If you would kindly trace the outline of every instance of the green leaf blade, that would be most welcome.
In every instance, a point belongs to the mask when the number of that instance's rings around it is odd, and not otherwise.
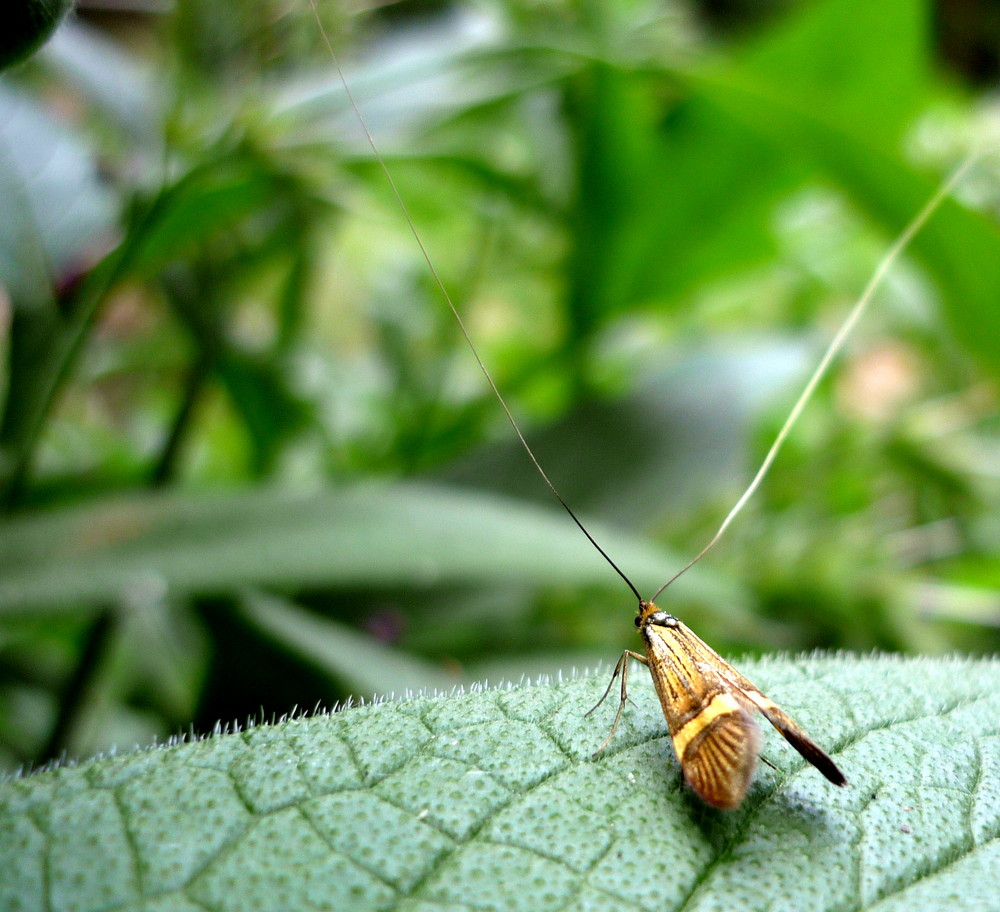
[[[614,707],[583,717],[604,686],[603,675],[565,682],[383,703],[46,772],[0,785],[0,863],[15,874],[0,889],[4,909],[187,908],[186,903],[212,909],[458,910],[463,909],[822,909],[985,908],[996,894],[1000,815],[1000,667],[996,661],[840,657],[762,660],[739,665],[829,749],[851,780],[844,790],[830,785],[774,732],[767,733],[764,752],[778,769],[762,767],[743,807],[728,814],[707,809],[683,787],[653,690],[634,674],[630,705],[615,741],[597,762],[591,759]]]
[[[442,582],[539,581],[554,584],[607,581],[607,568],[581,535],[557,513],[498,497],[419,484],[385,484],[302,493],[262,489],[227,495],[145,495],[71,507],[0,523],[0,613],[61,612],[120,599],[142,584],[166,585],[171,592],[184,594],[240,590],[248,586],[371,585],[434,585]],[[639,538],[598,529],[594,531],[629,564],[637,584],[654,588],[668,567],[681,561]]]

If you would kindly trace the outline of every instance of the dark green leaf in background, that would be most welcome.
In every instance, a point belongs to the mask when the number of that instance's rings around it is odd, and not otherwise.
[[[10,303],[10,328],[6,351],[6,381],[0,393],[0,493],[5,488],[39,429],[66,352],[73,346],[78,330],[72,315],[60,306],[64,287],[71,285],[116,242],[113,223],[114,195],[99,180],[95,161],[79,136],[45,112],[29,94],[0,82],[0,198],[3,202],[0,223],[0,279]]]
[[[73,0],[14,0],[5,4],[0,17],[0,70],[10,66],[29,56],[48,38],[63,18],[73,8]]]

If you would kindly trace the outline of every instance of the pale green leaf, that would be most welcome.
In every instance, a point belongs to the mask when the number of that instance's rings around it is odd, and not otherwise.
[[[224,495],[135,495],[0,522],[0,613],[73,612],[106,602],[133,601],[150,590],[178,595],[231,592],[250,586],[303,587],[375,585],[427,586],[462,583],[600,584],[615,580],[612,572],[563,514],[506,498],[427,485],[388,484],[309,492],[257,490]],[[647,542],[588,522],[588,527],[624,565],[637,585],[653,590],[683,561]],[[740,603],[739,590],[720,577],[701,571],[697,585],[735,607]]]
[[[711,811],[684,790],[652,689],[637,670],[623,727],[604,756],[591,760],[615,708],[582,717],[606,684],[603,675],[567,682],[382,703],[44,772],[0,785],[0,908],[15,910],[319,910],[503,910],[691,910],[992,909],[1000,886],[1000,666],[994,661],[815,657],[739,663],[831,752],[851,781],[847,788],[834,788],[771,731],[763,749],[777,769],[761,766],[744,806],[731,813]]]

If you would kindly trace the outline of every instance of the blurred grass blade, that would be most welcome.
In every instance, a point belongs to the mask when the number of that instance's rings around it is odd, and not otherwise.
[[[0,523],[0,613],[81,611],[153,587],[173,596],[238,590],[246,586],[314,587],[333,586],[425,586],[462,583],[527,583],[547,586],[609,584],[608,568],[562,514],[499,497],[423,485],[399,484],[302,493],[263,489],[228,495],[146,495],[63,509]],[[637,584],[653,590],[667,568],[678,565],[678,558],[637,538],[597,526],[591,528],[626,567]],[[735,603],[739,598],[726,583],[716,581]],[[712,579],[711,573],[698,577],[702,586]]]

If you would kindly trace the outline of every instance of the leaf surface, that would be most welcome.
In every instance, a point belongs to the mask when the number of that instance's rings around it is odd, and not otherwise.
[[[778,769],[762,767],[743,807],[732,813],[712,812],[684,791],[652,690],[637,671],[625,720],[608,752],[591,760],[614,707],[583,717],[605,685],[604,675],[551,684],[410,699],[316,716],[44,772],[0,785],[0,907],[5,909],[416,910],[659,910],[982,909],[994,903],[1000,883],[1000,667],[996,661],[837,657],[742,661],[740,668],[799,720],[845,769],[851,785],[837,790],[804,763],[773,731],[766,734],[764,754]]]

